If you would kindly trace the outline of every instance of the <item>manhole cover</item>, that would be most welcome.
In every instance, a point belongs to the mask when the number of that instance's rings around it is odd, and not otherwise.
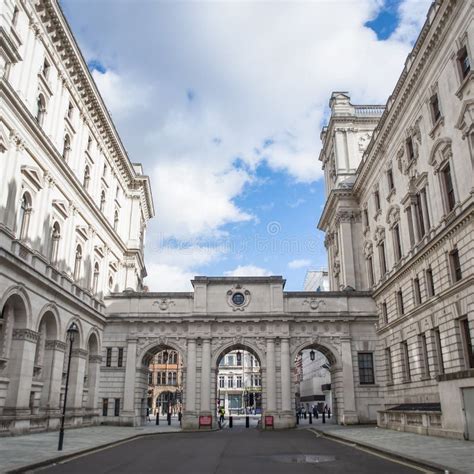
[[[326,455],[310,454],[289,454],[287,455],[279,455],[269,456],[269,458],[275,461],[285,463],[303,463],[316,464],[318,463],[335,461],[335,456]]]

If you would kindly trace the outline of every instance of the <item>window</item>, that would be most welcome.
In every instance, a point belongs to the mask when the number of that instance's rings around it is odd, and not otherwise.
[[[157,373],[157,385],[166,385],[166,372],[162,371],[158,372]]]
[[[113,276],[111,276],[113,275],[109,276],[108,285],[110,291],[114,290],[113,289],[114,279],[113,281]]]
[[[111,349],[110,347],[106,349],[106,367],[111,367],[112,355],[112,347]]]
[[[462,273],[458,250],[456,249],[455,249],[450,252],[449,257],[450,265],[451,269],[452,281],[454,283],[460,281],[462,278]]]
[[[415,155],[414,150],[412,137],[408,137],[406,140],[406,144],[408,157],[408,160],[411,161],[415,158]]]
[[[118,348],[118,359],[117,366],[119,367],[123,367],[123,359],[124,349],[122,348]]]
[[[77,245],[76,249],[75,258],[74,272],[73,275],[75,281],[78,281],[80,277],[81,273],[82,255],[82,249],[80,245]]]
[[[382,323],[384,324],[388,323],[388,318],[387,303],[385,302],[383,302],[381,306],[381,311]]]
[[[61,236],[60,227],[59,223],[55,222],[53,226],[53,228],[51,238],[50,263],[53,264],[57,263],[58,258],[59,244]]]
[[[385,357],[386,369],[387,383],[391,384],[393,381],[392,361],[391,352],[391,348],[389,347],[385,349]]]
[[[225,380],[224,376],[219,376],[219,388],[225,388]]]
[[[92,138],[89,134],[86,147],[86,151],[89,152],[91,151],[92,145]]]
[[[366,353],[358,353],[358,357],[359,377],[361,385],[375,384],[374,375],[373,355],[370,351]]]
[[[120,191],[120,187],[117,185],[116,189],[115,198],[117,200],[119,199]]]
[[[430,99],[430,105],[433,123],[436,123],[441,117],[441,113],[439,103],[439,99],[438,94],[434,94]]]
[[[234,357],[233,355],[229,355],[227,358],[227,365],[232,366],[236,365],[234,363]]]
[[[392,231],[394,250],[395,259],[395,263],[396,263],[400,260],[402,255],[401,242],[399,227],[398,223],[393,226]]]
[[[383,278],[385,275],[387,271],[386,261],[385,250],[385,245],[383,241],[379,244],[379,257],[380,267],[381,277]]]
[[[113,226],[115,231],[117,231],[118,228],[119,218],[118,210],[115,210],[114,215],[114,222]]]
[[[119,416],[120,414],[120,398],[116,398],[115,400],[114,407],[114,416]]]
[[[68,106],[67,115],[68,119],[72,120],[73,116],[74,108],[72,102],[69,102]]]
[[[420,352],[422,367],[422,378],[426,379],[430,378],[430,374],[428,354],[426,335],[424,334],[420,334],[419,337]]]
[[[433,273],[431,267],[430,267],[425,271],[426,289],[428,297],[431,297],[435,295],[434,282],[433,277]]]
[[[43,94],[39,94],[37,100],[37,107],[36,120],[40,126],[43,126],[44,120],[46,113],[46,102],[44,97]]]
[[[241,366],[242,364],[242,354],[239,350],[236,355],[237,365],[237,366]]]
[[[399,316],[405,315],[404,314],[404,309],[403,294],[401,288],[396,294],[396,298]]]
[[[18,18],[19,12],[19,10],[17,6],[15,6],[14,9],[12,17],[12,25],[15,26],[17,25]]]
[[[470,61],[466,45],[459,50],[457,57],[459,67],[461,74],[462,79],[466,78],[467,76],[470,72]]]
[[[153,372],[148,372],[148,385],[153,385]]]
[[[408,383],[411,379],[411,372],[409,354],[408,345],[407,341],[403,341],[401,344],[402,361],[403,367],[403,381]]]
[[[410,246],[413,247],[415,243],[414,230],[413,224],[412,207],[408,206],[406,209],[407,218],[410,242]]]
[[[238,388],[242,388],[242,376],[237,376],[236,379],[236,387]]]
[[[421,197],[420,193],[418,193],[415,198],[415,202],[414,204],[416,215],[419,233],[419,239],[421,239],[425,234],[425,226],[423,212],[422,206]]]
[[[469,321],[465,316],[464,318],[460,319],[460,325],[462,341],[465,363],[466,369],[470,369],[474,368],[474,355],[471,334],[470,328]]]
[[[32,201],[29,193],[25,192],[22,198],[20,210],[20,233],[19,235],[20,239],[26,239],[28,235],[30,220],[32,209]]]
[[[62,155],[63,159],[67,161],[70,155],[71,151],[71,140],[69,134],[66,134],[64,138],[63,146],[63,150]]]
[[[368,211],[366,207],[363,211],[364,226],[367,227],[369,227],[369,222]]]
[[[419,305],[421,302],[421,293],[420,282],[418,277],[415,277],[413,281],[414,301],[415,305]]]
[[[98,290],[98,286],[99,280],[100,271],[98,262],[96,262],[94,266],[93,280],[92,285],[92,290],[93,294],[96,294]]]
[[[374,278],[373,263],[373,259],[372,255],[367,258],[368,278],[369,282],[369,286],[373,286],[374,284]]]
[[[103,212],[104,212],[105,208],[106,200],[105,192],[106,191],[102,190],[100,200],[100,211]]]
[[[108,165],[104,164],[103,169],[102,177],[105,178],[107,174],[107,166]]]
[[[433,335],[435,350],[435,354],[437,369],[437,374],[443,374],[445,369],[444,368],[444,360],[443,356],[441,339],[440,332],[439,328],[435,328],[432,333]]]
[[[234,386],[233,380],[233,376],[228,376],[228,381],[227,379],[228,387],[229,388],[233,388]]]
[[[49,74],[50,70],[50,65],[47,59],[45,58],[43,62],[43,67],[42,65],[41,73],[44,78],[44,79],[48,79]]]
[[[387,171],[387,177],[388,187],[389,191],[392,191],[394,189],[394,185],[393,174],[392,168],[389,168]]]
[[[168,385],[173,385],[173,386],[177,384],[177,373],[175,372],[168,372]]]
[[[374,201],[376,212],[380,211],[381,208],[380,203],[380,197],[379,192],[377,189],[374,193]]]
[[[104,398],[102,404],[102,416],[107,416],[108,414],[108,399],[106,398]]]
[[[443,180],[444,191],[446,198],[447,212],[451,212],[455,205],[455,199],[454,190],[451,172],[449,163],[447,163],[441,171],[441,175]]]
[[[89,165],[86,165],[84,169],[84,175],[83,182],[83,186],[86,191],[88,191],[90,180],[90,170]]]

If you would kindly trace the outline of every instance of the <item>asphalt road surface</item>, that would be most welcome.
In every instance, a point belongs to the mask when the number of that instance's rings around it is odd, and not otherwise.
[[[380,474],[421,472],[420,470],[358,449],[341,443],[320,437],[307,430],[294,430],[270,432],[253,429],[239,429],[232,430],[228,429],[217,432],[164,434],[149,436],[125,443],[46,468],[41,469],[41,473],[93,474],[98,473],[111,473],[116,474],[127,473],[140,474],[144,473],[219,474],[241,473],[246,474],[264,474],[351,473],[375,473]]]

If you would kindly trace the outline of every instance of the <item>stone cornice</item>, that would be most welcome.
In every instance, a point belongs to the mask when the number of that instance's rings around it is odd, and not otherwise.
[[[47,340],[45,343],[45,349],[50,350],[56,350],[64,352],[66,349],[66,343],[62,341],[58,340]]]
[[[427,19],[412,51],[408,56],[405,66],[392,94],[387,102],[386,108],[367,148],[364,158],[359,167],[357,179],[354,184],[354,192],[359,195],[364,189],[367,177],[377,162],[378,155],[385,149],[385,143],[392,133],[395,124],[405,108],[416,86],[424,77],[424,69],[429,66],[431,57],[435,52],[447,29],[447,24],[456,6],[460,8],[462,1],[458,0],[444,0],[432,4],[428,13]]]
[[[337,203],[340,198],[355,198],[351,188],[335,188],[331,190],[331,191],[325,203],[325,205],[319,221],[317,224],[317,228],[323,231],[327,231],[336,211]]]
[[[84,349],[78,348],[74,349],[74,347],[71,353],[72,357],[75,357],[83,359],[87,359],[88,357],[88,351]]]
[[[36,343],[39,337],[39,333],[30,329],[13,329],[12,338],[14,340],[23,340]]]

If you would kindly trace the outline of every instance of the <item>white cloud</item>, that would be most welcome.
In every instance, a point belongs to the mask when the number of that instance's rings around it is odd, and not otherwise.
[[[273,274],[266,269],[253,265],[239,265],[233,270],[225,272],[224,273],[225,276],[269,276]]]
[[[145,281],[145,285],[148,285],[150,291],[192,291],[193,289],[190,280],[194,277],[194,273],[178,266],[156,263],[152,263],[147,265],[148,276]]]
[[[392,39],[405,42],[411,43],[415,41],[426,19],[427,13],[432,0],[403,0],[400,4],[398,9],[400,20],[399,24],[392,36]]]
[[[311,265],[311,260],[307,259],[297,259],[293,260],[288,263],[288,267],[292,269],[298,269],[308,267]]]

